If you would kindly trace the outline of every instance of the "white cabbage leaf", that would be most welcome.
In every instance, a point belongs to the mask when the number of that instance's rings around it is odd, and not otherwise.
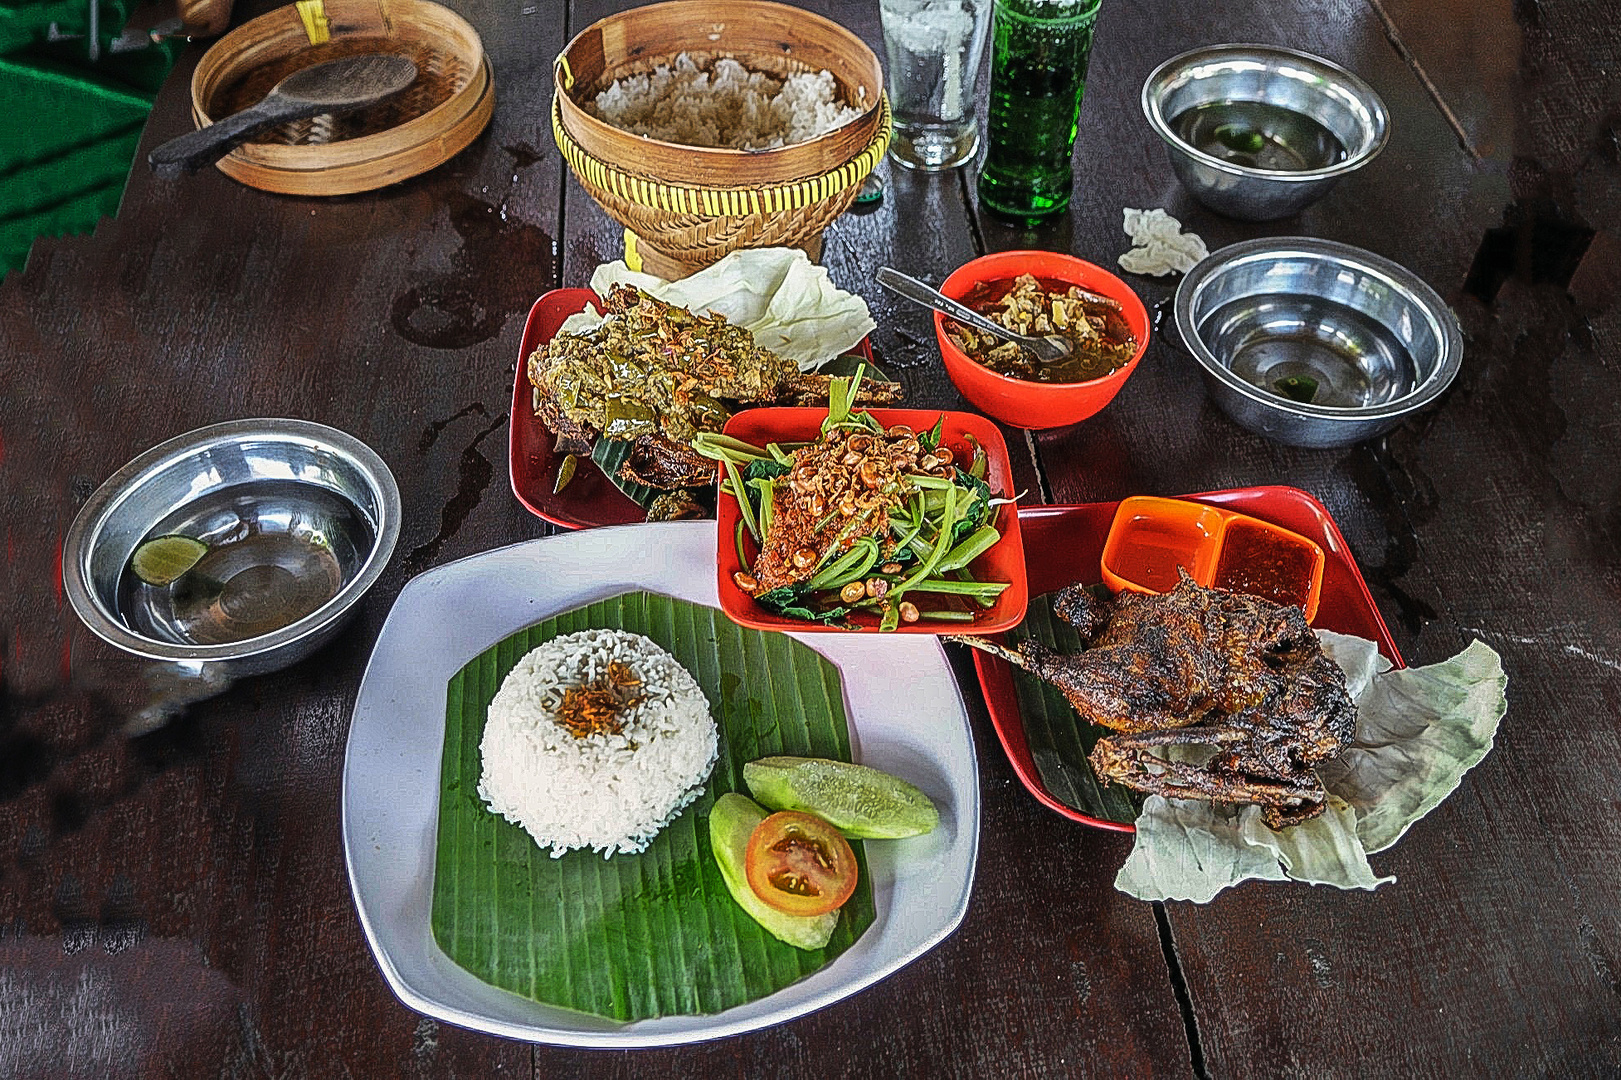
[[[1384,851],[1458,787],[1465,772],[1488,754],[1506,707],[1506,678],[1498,654],[1478,639],[1450,661],[1425,667],[1389,671],[1376,678],[1358,700],[1359,717],[1356,741],[1340,757],[1319,771],[1326,786],[1358,810],[1357,831],[1367,852]]]

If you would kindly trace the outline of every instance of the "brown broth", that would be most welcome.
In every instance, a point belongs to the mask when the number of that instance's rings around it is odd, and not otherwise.
[[[963,349],[972,360],[1002,375],[1023,381],[1047,383],[1079,383],[1103,377],[1129,363],[1129,351],[1123,359],[1113,358],[1078,342],[1077,347],[1068,359],[1052,363],[1041,363],[1022,352],[1010,359],[999,358],[993,362],[982,351]],[[1007,295],[1015,287],[1015,278],[976,283],[961,301],[977,312],[991,318]],[[1102,334],[1109,343],[1135,348],[1136,340],[1123,316],[1110,308],[1096,312],[1097,305],[1088,305],[1089,310],[1103,315],[1105,322]],[[1039,286],[1045,294],[1066,295],[1071,283],[1052,278],[1036,277]],[[948,329],[962,330],[960,325],[947,318]],[[961,338],[953,338],[962,347]]]

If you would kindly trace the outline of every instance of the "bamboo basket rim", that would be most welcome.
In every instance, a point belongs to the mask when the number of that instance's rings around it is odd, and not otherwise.
[[[776,148],[755,150],[687,145],[630,133],[588,113],[572,95],[578,81],[567,59],[582,40],[611,23],[631,16],[651,18],[655,12],[679,20],[685,13],[670,9],[710,9],[716,6],[715,0],[665,0],[612,14],[589,25],[573,37],[553,62],[555,100],[560,99],[565,123],[569,126],[578,125],[600,142],[614,142],[629,139],[638,144],[691,155],[708,168],[758,164],[797,156],[816,157],[825,149],[848,139],[854,130],[870,126],[887,102],[883,87],[882,68],[871,48],[847,28],[815,12],[768,0],[722,0],[723,5],[759,9],[759,18],[777,17],[785,21],[800,20],[823,27],[856,48],[858,59],[869,60],[874,79],[874,98],[858,118],[814,138]],[[688,50],[679,49],[667,55],[670,60],[679,52]]]
[[[385,155],[372,155],[351,161],[285,165],[266,165],[254,159],[227,155],[217,162],[217,168],[234,179],[259,189],[289,195],[344,195],[368,191],[417,176],[442,163],[471,143],[489,122],[494,108],[493,80],[488,75],[487,60],[482,65],[487,75],[477,80],[482,86],[467,112],[432,137]]]
[[[493,90],[493,75],[478,32],[456,12],[432,0],[388,0],[380,6],[390,24],[413,20],[431,30],[451,31],[443,35],[465,58],[477,58],[469,85],[423,114],[387,130],[330,143],[294,145],[271,143],[242,143],[220,161],[291,172],[313,172],[378,163],[430,144],[456,129],[477,111]],[[290,39],[309,41],[294,4],[286,4],[237,27],[210,47],[195,67],[191,81],[192,121],[200,128],[215,122],[205,109],[205,99],[222,88],[227,61],[235,74]],[[263,40],[255,40],[255,32],[271,31]]]
[[[683,184],[652,179],[611,164],[590,153],[567,131],[558,94],[553,96],[553,134],[561,152],[576,174],[602,173],[588,176],[595,185],[623,199],[654,210],[712,218],[730,217],[753,213],[777,213],[813,205],[859,184],[876,168],[891,140],[890,110],[886,94],[880,94],[878,129],[861,152],[841,164],[815,175],[779,183],[727,185]],[[843,182],[838,181],[839,174],[849,174]]]

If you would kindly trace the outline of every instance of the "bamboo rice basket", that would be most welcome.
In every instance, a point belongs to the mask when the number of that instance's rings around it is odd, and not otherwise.
[[[798,247],[817,258],[823,229],[852,203],[862,183],[884,154],[890,138],[890,115],[879,61],[862,40],[834,22],[798,8],[757,0],[672,0],[614,14],[586,28],[559,54],[554,71],[553,132],[560,149],[580,184],[626,232],[627,260],[658,276],[677,279],[715,262],[735,249],[779,246]],[[580,104],[616,79],[650,72],[684,51],[701,64],[727,56],[776,78],[803,71],[830,71],[843,101],[863,111],[857,120],[814,139],[772,150],[750,151],[680,145],[629,133],[591,115]]]
[[[264,190],[295,195],[339,195],[375,189],[426,172],[465,148],[487,126],[494,107],[493,80],[478,34],[460,15],[427,0],[304,0],[256,18],[221,38],[201,59],[192,77],[192,116],[198,128],[253,104],[286,75],[317,63],[369,51],[406,55],[416,63],[419,76],[409,88],[381,103],[343,116],[323,116],[282,125],[260,134],[219,160],[218,168],[236,180]]]

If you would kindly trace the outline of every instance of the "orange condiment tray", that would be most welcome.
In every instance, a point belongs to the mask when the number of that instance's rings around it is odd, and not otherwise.
[[[1244,514],[1182,499],[1140,496],[1123,500],[1116,511],[1101,556],[1102,579],[1110,588],[1156,594],[1174,588],[1183,569],[1199,584],[1253,594],[1277,602],[1301,606],[1308,622],[1317,615],[1326,557],[1320,545],[1297,533]]]

